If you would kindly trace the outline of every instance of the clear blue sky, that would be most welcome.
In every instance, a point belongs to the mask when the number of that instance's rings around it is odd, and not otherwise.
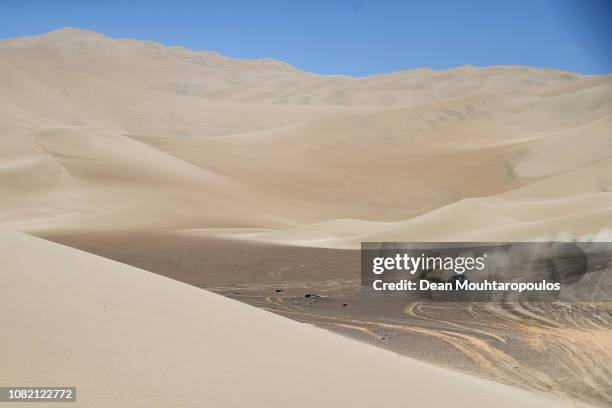
[[[440,69],[467,64],[482,66],[500,64],[516,64],[559,68],[588,74],[612,72],[612,0],[471,0],[370,1],[366,0],[244,1],[204,1],[24,0],[0,0],[0,38],[38,34],[65,26],[71,26],[99,31],[115,37],[129,37],[152,40],[171,45],[180,45],[199,50],[212,50],[234,57],[271,57],[285,61],[302,69],[319,73],[361,75],[425,66]]]

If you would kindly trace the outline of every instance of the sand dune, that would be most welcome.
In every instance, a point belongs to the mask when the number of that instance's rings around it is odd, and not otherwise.
[[[375,75],[363,78],[354,78],[346,76],[324,76],[301,71],[283,62],[271,59],[247,60],[225,57],[213,52],[196,52],[180,47],[166,47],[158,43],[127,39],[116,40],[99,33],[71,28],[65,28],[41,36],[17,38],[4,41],[2,45],[8,57],[24,61],[45,57],[45,67],[57,69],[69,67],[86,75],[133,87],[153,89],[169,93],[237,101],[308,105],[413,105],[483,92],[511,91],[516,89],[552,92],[558,85],[570,83],[577,79],[577,75],[552,69],[534,69],[526,67],[493,67],[483,71],[470,66],[439,72],[425,68],[386,75]]]
[[[461,67],[440,71],[424,68],[358,78],[313,74],[272,59],[246,60],[132,39],[116,39],[90,31],[66,28],[44,35],[0,40],[0,229],[78,238],[99,232],[108,239],[138,237],[148,244],[144,265],[156,265],[164,271],[187,268],[198,284],[215,275],[195,256],[201,242],[228,242],[223,240],[182,239],[191,243],[186,256],[162,249],[189,234],[294,245],[283,254],[294,262],[297,246],[356,248],[361,241],[523,240],[585,237],[609,240],[612,218],[612,75],[585,76],[559,70],[517,66]],[[543,406],[560,404],[524,392],[436,368],[333,335],[143,271],[12,232],[0,234],[3,259],[7,261],[0,290],[7,306],[0,313],[3,326],[12,328],[0,337],[4,353],[0,383],[78,385],[82,406],[244,406],[245,394],[252,406],[404,406],[409,402],[439,406]],[[330,250],[328,267],[323,274],[317,264],[304,270],[277,260],[278,245],[243,245],[241,251],[274,260],[276,271],[245,267],[219,285],[265,281],[270,272],[278,282],[286,271],[332,282],[339,266]],[[253,264],[248,255],[230,266]],[[354,268],[347,266],[345,278],[355,279]],[[130,259],[130,247],[115,251]],[[601,392],[584,400],[602,401]],[[252,287],[256,294],[271,289]],[[234,293],[225,286],[219,293]]]
[[[360,242],[403,241],[494,241],[502,239],[513,241],[528,241],[586,239],[611,240],[610,225],[612,218],[612,199],[608,174],[612,174],[612,160],[606,159],[569,174],[563,174],[540,181],[525,187],[488,197],[464,199],[405,221],[397,222],[379,222],[350,219],[335,220],[282,230],[248,231],[231,234],[229,230],[192,230],[187,232],[197,235],[226,236],[235,238],[277,243],[291,243],[304,246],[340,248],[360,248]]]
[[[57,385],[77,385],[78,406],[147,406],[244,406],[245,394],[251,406],[289,407],[294,406],[372,406],[384,402],[384,406],[404,406],[408,403],[437,406],[471,406],[477,405],[516,406],[561,406],[562,402],[434,367],[289,320],[190,286],[112,261],[25,235],[6,232],[0,235],[4,264],[1,294],[6,305],[0,313],[0,320],[5,328],[0,343],[4,352],[0,381],[4,384]]]
[[[449,218],[462,219],[446,238],[467,238],[484,233],[490,239],[512,239],[569,231],[576,234],[609,226],[605,216],[609,210],[612,100],[612,76],[582,76],[557,70],[512,66],[481,68],[468,66],[442,71],[420,69],[359,78],[315,75],[273,60],[244,60],[131,39],[115,39],[90,31],[68,28],[39,36],[0,40],[0,67],[3,89],[0,99],[0,164],[1,192],[7,199],[0,203],[0,223],[31,231],[71,229],[193,229],[246,227],[290,231],[275,236],[325,245],[348,245],[307,238],[324,223],[322,235],[346,239],[346,219],[356,219],[352,239],[440,239],[444,233],[435,229]],[[578,202],[584,211],[565,217],[551,217],[545,209],[553,205],[535,194],[543,184],[552,186],[551,196],[573,209]],[[562,181],[542,182],[568,178],[573,185],[599,183],[599,190],[577,198]],[[520,214],[533,208],[537,216],[524,220]],[[526,197],[516,204],[511,192]]]

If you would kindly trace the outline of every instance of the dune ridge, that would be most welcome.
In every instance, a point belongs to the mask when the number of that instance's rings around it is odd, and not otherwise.
[[[403,406],[407,403],[462,406],[486,405],[507,406],[562,406],[569,403],[438,368],[287,319],[191,286],[116,262],[19,233],[1,232],[0,237],[5,265],[0,293],[7,306],[0,311],[0,320],[7,329],[0,338],[3,351],[0,381],[4,384],[77,386],[77,406],[98,407],[112,406],[151,407],[214,405],[228,407],[243,407],[246,394],[251,406],[287,407],[296,406],[340,406],[370,407],[384,401],[384,406]]]

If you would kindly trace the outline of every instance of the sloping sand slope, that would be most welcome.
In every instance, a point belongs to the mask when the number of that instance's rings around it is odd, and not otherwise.
[[[403,222],[378,222],[349,219],[337,220],[277,231],[246,232],[212,231],[203,230],[188,231],[193,234],[223,235],[242,239],[316,247],[359,248],[361,242],[402,241],[424,242],[463,241],[493,241],[502,239],[518,241],[540,241],[578,239],[605,241],[612,240],[612,197],[607,175],[612,173],[612,160],[606,159],[571,174],[563,174],[540,181],[528,186],[490,197],[465,199]]]
[[[332,406],[371,407],[383,403],[385,407],[414,405],[468,407],[560,406],[561,402],[542,398],[524,391],[443,370],[280,317],[202,290],[122,264],[46,241],[17,233],[3,232],[0,236],[3,264],[0,291],[4,306],[0,311],[0,323],[5,330],[0,338],[1,360],[0,381],[3,385],[74,385],[78,387],[78,405],[90,407],[248,406],[269,407],[323,407]]]
[[[515,240],[544,236],[594,234],[612,225],[609,216],[612,190],[612,75],[584,76],[558,70],[515,66],[479,68],[468,66],[442,71],[419,69],[360,78],[316,75],[270,59],[243,60],[133,39],[115,39],[90,31],[68,28],[41,35],[0,41],[0,223],[26,231],[146,229],[201,230],[215,228],[260,228],[277,231],[273,236],[257,235],[250,238],[309,245],[354,246],[362,239],[435,240]]]

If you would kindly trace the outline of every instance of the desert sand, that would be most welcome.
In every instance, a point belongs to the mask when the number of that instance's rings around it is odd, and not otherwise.
[[[68,28],[42,35],[0,41],[0,67],[3,89],[0,99],[0,190],[0,224],[26,231],[73,229],[173,229],[235,236],[236,228],[258,228],[260,233],[244,234],[244,238],[302,245],[355,248],[363,240],[419,240],[528,239],[541,236],[598,234],[610,225],[612,178],[612,76],[584,76],[552,69],[511,66],[480,68],[468,66],[442,71],[419,69],[359,78],[310,74],[273,59],[245,60],[131,39],[115,39],[90,31]]]
[[[164,232],[139,231],[135,232],[75,232],[47,235],[48,239],[208,290],[298,321],[314,325],[428,363],[560,398],[579,400],[593,406],[609,406],[612,398],[612,302],[554,303],[500,302],[485,303],[412,302],[403,296],[376,296],[363,291],[360,282],[360,252],[355,250],[292,246]]]
[[[464,327],[465,316],[395,305],[383,309],[352,295],[358,284],[358,249],[361,241],[456,241],[582,239],[611,240],[612,215],[612,75],[588,76],[554,69],[518,66],[462,67],[439,71],[423,68],[363,77],[317,75],[272,59],[246,60],[147,41],[114,38],[87,30],[64,28],[43,35],[0,40],[0,230],[13,231],[2,236],[1,254],[11,266],[3,269],[4,327],[15,327],[0,342],[16,352],[3,360],[0,380],[42,384],[46,381],[76,384],[86,406],[199,405],[205,393],[216,406],[239,406],[246,393],[253,406],[291,406],[307,403],[323,406],[398,405],[418,396],[437,406],[543,404],[558,402],[397,356],[390,351],[537,391],[603,405],[612,400],[609,354],[610,313],[607,305],[596,318],[592,309],[574,311],[577,321],[558,322],[558,311],[474,311]],[[40,236],[186,282],[191,286],[22,235],[14,231]],[[285,318],[313,324],[389,349],[384,351]],[[193,287],[199,286],[284,316],[275,316]],[[303,302],[304,294],[315,289],[327,295],[331,302]],[[555,323],[551,329],[524,318],[541,312]],[[343,303],[351,303],[352,313],[337,312]],[[409,344],[424,346],[420,355]]]
[[[0,237],[4,261],[0,294],[4,303],[0,316],[4,329],[0,341],[2,351],[0,378],[1,384],[54,385],[72,385],[77,387],[77,406],[91,407],[246,406],[270,407],[385,406],[470,406],[529,407],[563,406],[562,401],[542,397],[506,386],[444,370],[260,310],[212,293],[119,263],[19,233],[3,232]]]

